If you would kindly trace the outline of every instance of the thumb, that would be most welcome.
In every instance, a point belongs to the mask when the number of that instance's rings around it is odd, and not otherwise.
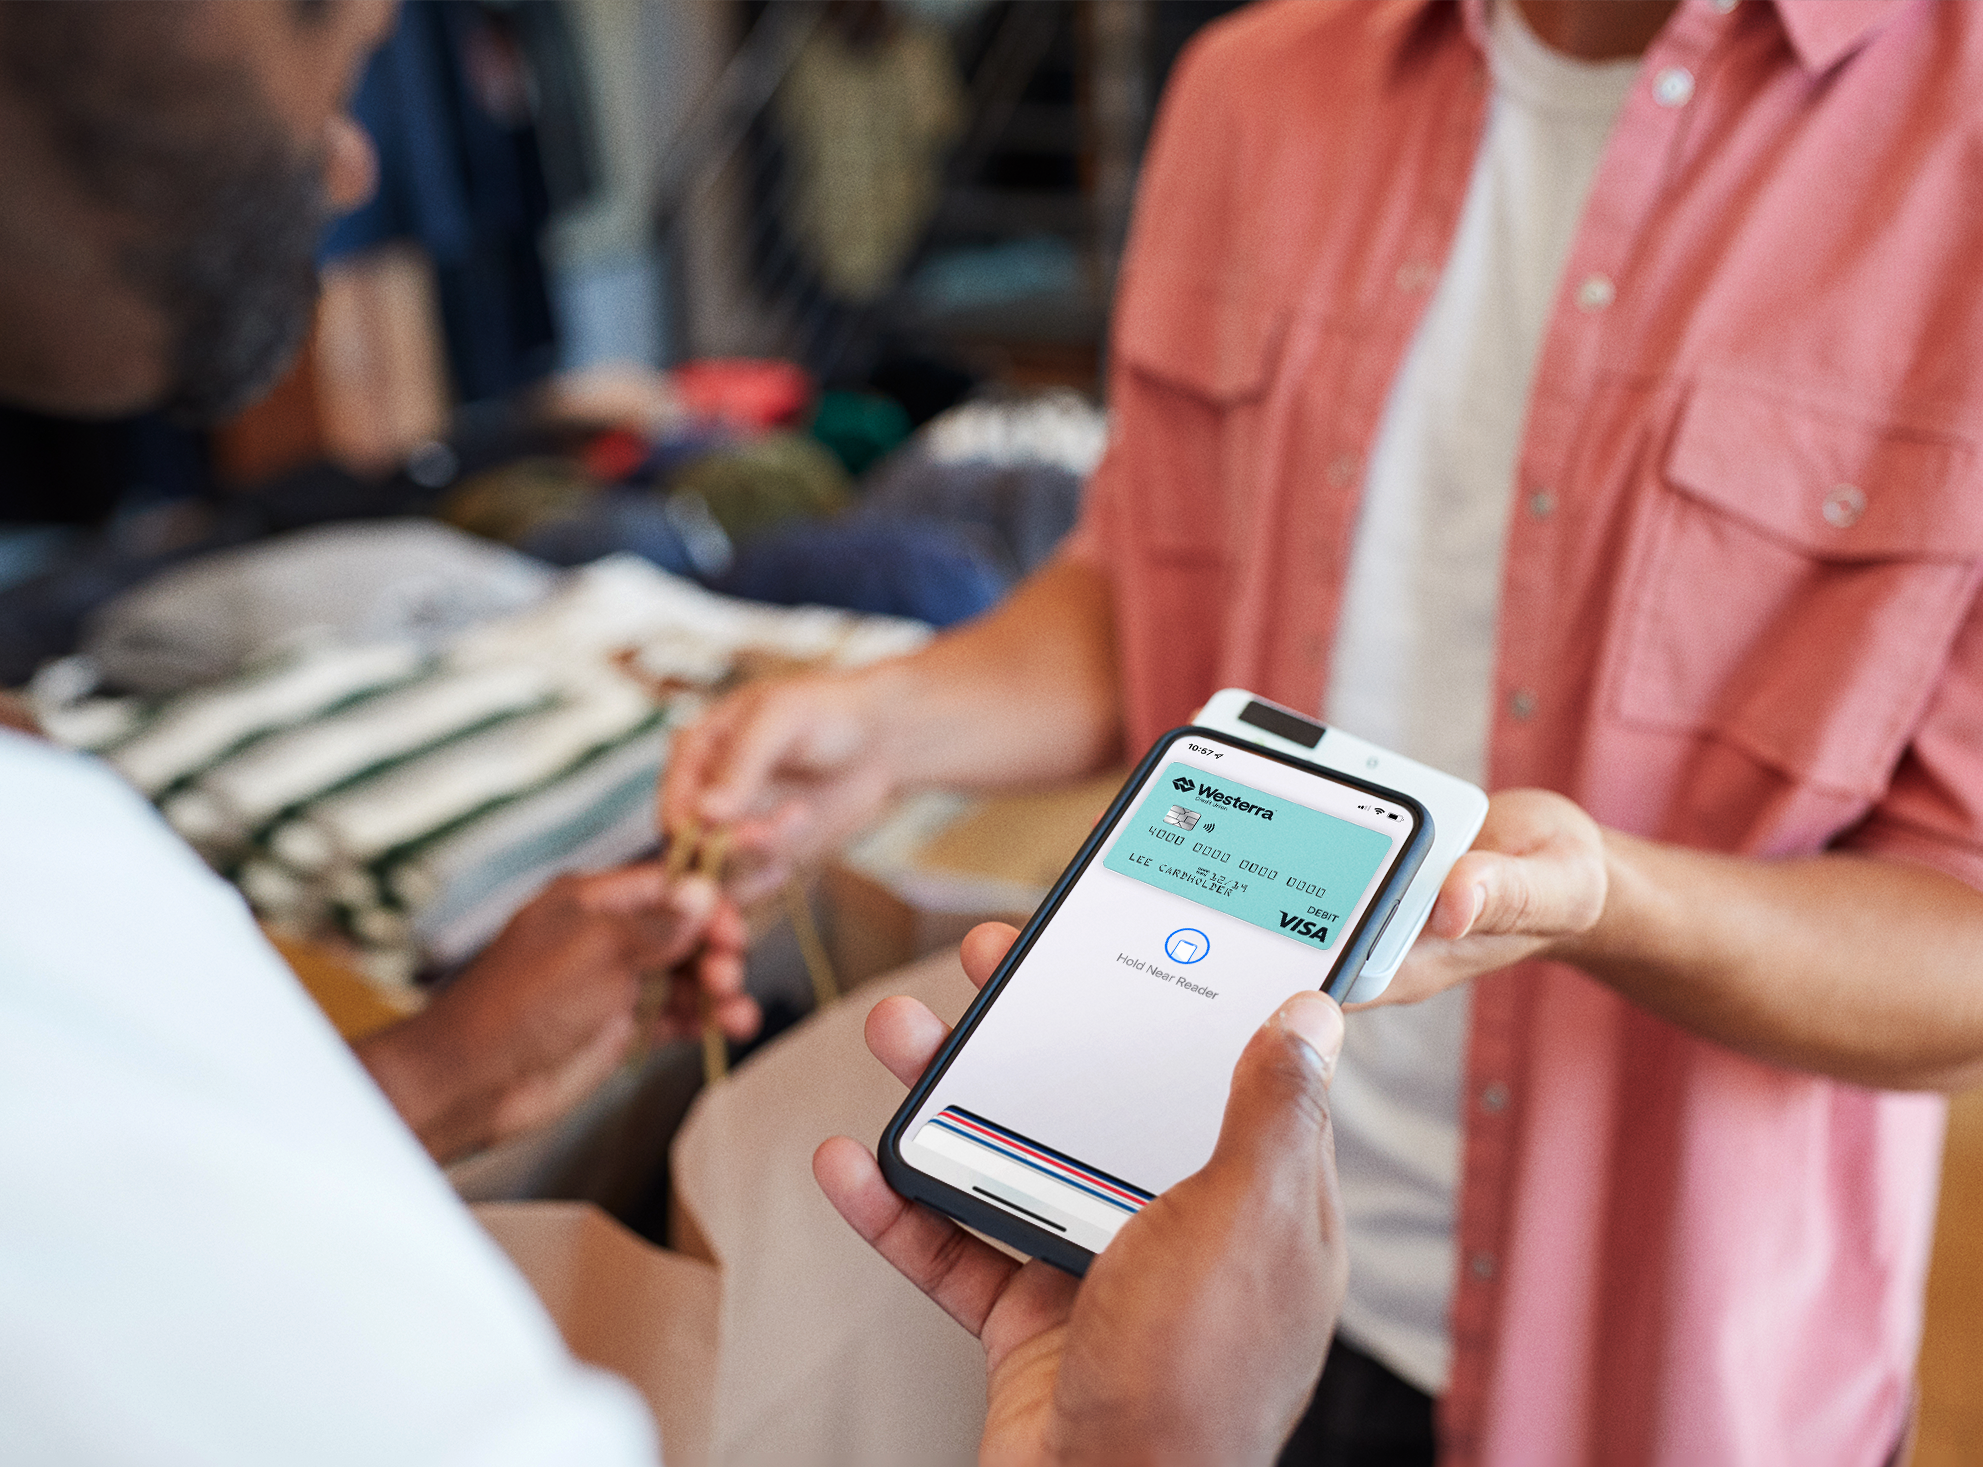
[[[1455,938],[1468,935],[1518,935],[1547,937],[1588,928],[1602,907],[1602,879],[1594,879],[1574,858],[1547,849],[1530,854],[1516,855],[1476,850],[1466,854],[1456,863],[1441,893],[1435,935]]]
[[[1304,1178],[1325,1165],[1329,1124],[1328,1089],[1344,1034],[1344,1019],[1337,1003],[1319,991],[1305,990],[1288,999],[1249,1041],[1236,1066],[1212,1167],[1238,1167],[1250,1172],[1289,1171]]]

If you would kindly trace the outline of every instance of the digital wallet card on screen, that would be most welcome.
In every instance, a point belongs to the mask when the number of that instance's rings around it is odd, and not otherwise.
[[[1356,977],[1435,837],[1431,815],[1413,796],[1197,725],[1164,735],[1143,760],[884,1132],[879,1158],[892,1187],[1006,1243],[1078,1273],[1151,1198],[1204,1165],[1214,1147],[1235,1062],[1251,1036],[1288,995],[1307,985],[1338,995]]]

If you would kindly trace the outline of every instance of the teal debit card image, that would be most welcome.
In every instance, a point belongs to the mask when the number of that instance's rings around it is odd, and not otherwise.
[[[1172,763],[1152,785],[1141,807],[1127,821],[1103,864],[1108,869],[1260,927],[1331,951],[1340,943],[1345,923],[1393,847],[1390,836],[1180,763]]]

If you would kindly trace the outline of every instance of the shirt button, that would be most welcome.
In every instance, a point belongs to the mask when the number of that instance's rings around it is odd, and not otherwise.
[[[1594,273],[1584,278],[1577,288],[1576,303],[1583,311],[1594,312],[1608,307],[1615,300],[1615,286],[1610,277],[1600,273]]]
[[[1538,703],[1537,695],[1530,689],[1518,689],[1509,697],[1509,711],[1516,720],[1526,721],[1532,718],[1537,711]]]
[[[1822,513],[1829,524],[1838,529],[1849,528],[1861,518],[1867,506],[1866,496],[1858,487],[1851,484],[1838,484],[1828,492],[1823,502]]]
[[[1481,1107],[1490,1114],[1498,1114],[1505,1110],[1510,1100],[1510,1093],[1507,1086],[1499,1082],[1493,1082],[1484,1087],[1480,1093],[1479,1099]]]
[[[1718,13],[1727,14],[1733,11],[1736,7],[1738,0],[1710,0],[1712,8]]]
[[[1695,85],[1693,75],[1685,68],[1676,66],[1663,69],[1656,76],[1653,89],[1654,98],[1662,107],[1677,108],[1685,105],[1692,97]]]
[[[1556,497],[1548,491],[1537,490],[1531,493],[1528,500],[1528,510],[1532,517],[1538,520],[1548,519],[1556,510]]]
[[[1496,1274],[1496,1260],[1492,1254],[1485,1252],[1476,1252],[1469,1256],[1468,1270],[1475,1279],[1483,1281],[1491,1280]]]

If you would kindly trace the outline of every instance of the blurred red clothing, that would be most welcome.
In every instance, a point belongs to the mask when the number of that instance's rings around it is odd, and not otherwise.
[[[1772,857],[1845,847],[1933,865],[1983,887],[1983,481],[1983,222],[1975,160],[1983,154],[1983,8],[1876,0],[1685,1],[1649,50],[1599,172],[1545,332],[1515,489],[1500,621],[1492,783],[1557,788],[1614,828],[1705,849]],[[1445,1452],[1448,1462],[1878,1463],[1907,1421],[1945,1113],[1940,1097],[1881,1093],[1769,1066],[1667,1025],[1566,965],[1531,962],[1478,983],[1473,1002]],[[1487,86],[1478,6],[1301,2],[1254,8],[1205,34],[1172,81],[1147,164],[1113,337],[1113,437],[1071,548],[1113,578],[1130,738],[1137,748],[1226,684],[1319,710],[1365,468],[1392,379],[1444,263],[1481,133]]]

